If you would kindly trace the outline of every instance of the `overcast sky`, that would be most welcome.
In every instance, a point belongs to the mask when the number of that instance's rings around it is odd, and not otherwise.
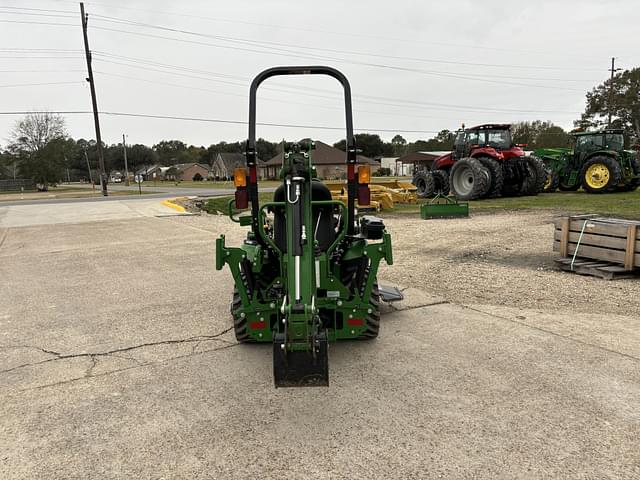
[[[128,143],[153,144],[163,139],[178,139],[195,146],[247,138],[248,84],[263,69],[277,65],[327,64],[339,69],[349,78],[354,96],[354,127],[390,140],[397,132],[410,141],[429,138],[443,128],[456,129],[459,125],[541,119],[569,129],[584,107],[585,92],[607,78],[612,55],[619,66],[628,69],[640,65],[640,11],[635,0],[439,1],[363,1],[244,0],[224,1],[107,0],[85,3],[100,111],[212,119],[242,123],[220,123],[101,115],[102,137],[106,143],[119,143],[124,132]],[[78,3],[64,0],[0,0],[0,111],[86,111],[91,110]],[[257,135],[273,141],[310,137],[332,143],[343,138],[344,117],[339,84],[331,78],[283,77],[265,82],[258,95],[258,122],[329,127],[338,129],[258,126]],[[75,138],[96,138],[90,114],[65,114],[69,134]],[[0,144],[5,145],[17,116],[0,115]]]

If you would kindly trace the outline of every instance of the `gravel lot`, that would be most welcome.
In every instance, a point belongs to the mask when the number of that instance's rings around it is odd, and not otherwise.
[[[468,219],[432,220],[427,221],[409,217],[392,217],[384,219],[388,229],[392,233],[395,263],[393,267],[382,267],[381,276],[403,285],[409,285],[442,296],[454,303],[501,305],[540,310],[629,315],[640,317],[640,278],[610,281],[560,271],[555,268],[553,260],[559,255],[552,251],[554,215],[549,213],[504,212],[478,215]]]

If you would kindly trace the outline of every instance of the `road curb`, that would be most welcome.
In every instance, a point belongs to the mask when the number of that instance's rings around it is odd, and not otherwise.
[[[182,213],[186,212],[186,209],[182,206],[174,202],[184,199],[184,197],[176,197],[178,198],[174,198],[163,201],[161,204]]]

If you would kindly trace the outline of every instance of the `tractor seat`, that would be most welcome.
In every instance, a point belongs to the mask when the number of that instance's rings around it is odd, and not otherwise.
[[[326,251],[332,244],[335,240],[336,234],[334,227],[333,210],[333,206],[312,206],[313,224],[313,238],[317,239],[319,247],[322,251]],[[287,252],[286,231],[286,221],[284,207],[277,207],[274,212],[274,241],[278,248],[283,252]],[[311,183],[312,187],[312,201],[325,201],[333,199],[329,190],[319,179],[313,179]],[[274,193],[274,202],[286,202],[285,183],[278,187]],[[318,217],[320,217],[320,221],[318,223]]]

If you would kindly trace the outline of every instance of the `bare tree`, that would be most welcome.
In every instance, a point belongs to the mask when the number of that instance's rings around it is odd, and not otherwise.
[[[65,139],[67,135],[64,118],[58,115],[47,112],[40,113],[30,113],[16,123],[10,134],[10,150],[16,153],[20,152],[25,153],[35,153],[41,151],[50,141],[58,139]]]
[[[33,112],[27,115],[16,123],[10,134],[10,142],[8,149],[14,162],[14,179],[16,171],[16,165],[22,177],[33,179],[40,190],[47,190],[50,183],[54,185],[63,179],[68,154],[76,143],[68,138],[63,117],[48,112],[38,113]]]

